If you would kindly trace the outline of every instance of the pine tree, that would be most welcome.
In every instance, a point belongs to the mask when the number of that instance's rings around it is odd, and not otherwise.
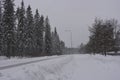
[[[24,51],[25,45],[24,46],[25,42],[25,31],[26,23],[25,12],[24,3],[22,0],[21,4],[21,8],[18,8],[16,12],[17,20],[18,20],[17,23],[18,21],[17,26],[17,46],[18,50],[17,53],[19,53],[19,56],[23,56],[24,54],[25,49]]]
[[[98,53],[102,52],[102,48],[100,47],[102,47],[100,42],[101,42],[102,37],[101,39],[102,34],[101,36],[102,29],[103,21],[104,20],[98,20],[96,17],[95,22],[92,27],[91,29],[90,27],[90,30],[91,34],[89,44],[88,46],[92,48],[90,50],[94,53]]]
[[[3,39],[4,43],[4,55],[8,56],[6,57],[14,56],[15,46],[15,34],[14,36],[15,32],[15,25],[14,21],[15,23],[14,9],[14,5],[13,0],[5,0],[4,3],[4,7],[3,18],[2,22],[3,20],[3,24],[4,30],[3,28],[4,32],[4,41]]]
[[[25,39],[26,37],[25,42],[25,47],[27,55],[26,53],[26,55],[29,56],[33,56],[34,54],[33,53],[35,48],[35,44],[34,33],[34,24],[32,11],[30,5],[29,5],[26,12],[26,22],[25,35]]]
[[[101,53],[105,55],[106,55],[106,52],[108,52],[112,50],[114,45],[114,29],[110,21],[111,20],[107,20],[105,21],[96,19],[94,24],[93,24],[92,28],[90,28],[91,35],[90,38],[88,45],[87,43],[87,48],[86,49],[91,52],[94,53]]]
[[[103,40],[101,41],[103,44],[103,52],[106,56],[107,53],[106,52],[112,51],[112,50],[114,46],[114,25],[113,27],[110,20],[109,20],[105,21],[105,22],[103,26],[103,31],[104,29],[103,33],[100,34],[103,34]]]
[[[37,8],[36,13],[34,17],[34,21],[35,33],[36,45],[37,53],[36,51],[37,55],[34,56],[40,56],[42,54],[43,48],[43,35],[44,21],[44,17],[42,16],[40,17],[38,10]]]
[[[45,55],[49,56],[52,55],[52,43],[51,30],[48,17],[47,17],[45,21]]]

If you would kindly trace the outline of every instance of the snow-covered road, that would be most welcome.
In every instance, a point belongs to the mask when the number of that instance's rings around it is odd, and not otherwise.
[[[59,58],[53,59],[48,60],[35,63],[28,64],[17,67],[12,68],[3,70],[0,70],[0,80],[120,80],[120,56],[107,56],[107,57],[99,55],[94,55],[96,56],[90,55],[66,55]],[[1,62],[0,60],[0,64],[2,64]]]

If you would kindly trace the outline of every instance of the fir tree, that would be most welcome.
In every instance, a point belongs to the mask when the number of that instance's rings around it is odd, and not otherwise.
[[[34,24],[32,11],[30,5],[29,5],[26,12],[26,22],[25,35],[25,39],[26,37],[25,42],[25,47],[27,55],[26,53],[26,55],[29,56],[33,56],[34,54],[33,53],[35,48],[35,44],[34,33]]]
[[[36,13],[34,17],[34,21],[35,33],[36,45],[37,53],[36,51],[37,55],[35,56],[40,56],[42,54],[43,48],[43,35],[44,21],[44,17],[42,15],[41,18],[37,9],[36,12]]]
[[[61,49],[59,36],[57,32],[57,30],[55,26],[54,32],[52,34],[52,50],[54,55],[60,55],[61,53]]]
[[[51,30],[48,17],[47,17],[45,21],[45,55],[49,55],[48,56],[52,55],[52,43]]]
[[[22,0],[21,4],[21,8],[18,8],[16,14],[18,22],[17,20],[18,24],[17,22],[17,45],[19,56],[23,56],[24,54],[25,49],[24,51],[25,45],[24,46],[25,42],[25,31],[26,23],[25,12],[24,3]]]
[[[3,20],[3,24],[4,30],[3,28],[4,32],[4,41],[3,39],[4,43],[4,56],[5,54],[8,58],[9,57],[14,55],[15,47],[15,34],[14,36],[15,32],[15,25],[14,21],[15,23],[14,9],[14,5],[13,0],[6,0],[4,1],[4,5]]]
[[[39,51],[42,55],[43,49],[43,47],[44,43],[43,45],[44,35],[44,27],[45,29],[44,24],[44,19],[43,14],[40,18],[40,26],[38,30],[40,31],[38,31],[39,37],[39,44],[38,42],[39,47]]]

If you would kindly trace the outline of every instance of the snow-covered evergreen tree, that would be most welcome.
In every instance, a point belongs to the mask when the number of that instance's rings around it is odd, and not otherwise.
[[[19,53],[19,56],[23,56],[24,54],[25,49],[24,51],[25,45],[24,46],[25,42],[25,33],[26,23],[25,12],[24,3],[22,0],[21,4],[21,8],[17,8],[16,14],[17,18],[17,44],[16,42],[17,46],[18,50],[17,48],[17,53]]]
[[[52,34],[52,51],[53,53],[52,54],[56,55],[60,55],[61,53],[61,49],[59,36],[57,32],[57,30],[55,26],[54,32]]]
[[[44,41],[43,43],[44,39],[44,28],[45,30],[44,23],[44,17],[43,14],[40,18],[40,25],[38,35],[39,33],[39,42],[40,40],[39,45],[39,51],[42,55],[43,49]]]
[[[47,54],[48,56],[52,55],[52,42],[51,31],[51,27],[50,26],[48,16],[45,21],[45,51],[44,51],[46,56]]]
[[[14,5],[13,0],[4,0],[4,8],[3,17],[2,21],[4,21],[2,23],[3,27],[4,41],[3,39],[4,43],[4,55],[6,55],[8,57],[16,55],[14,54],[15,48],[15,18],[14,11],[15,13],[14,9]]]
[[[31,56],[35,55],[33,53],[35,48],[35,44],[34,33],[34,24],[32,11],[30,5],[29,5],[26,12],[26,22],[25,35],[25,45],[26,55]]]
[[[110,20],[103,21],[103,20],[96,19],[94,24],[93,24],[92,28],[90,28],[91,35],[90,38],[88,45],[87,43],[87,48],[90,52],[97,53],[102,53],[106,55],[106,52],[108,52],[112,50],[114,46],[114,28],[111,24]]]
[[[37,8],[36,13],[34,17],[34,21],[35,33],[36,44],[36,48],[37,52],[36,51],[36,56],[40,56],[42,54],[43,48],[43,35],[44,21],[44,17],[42,16],[40,17],[38,10]]]
[[[48,16],[44,22],[44,17],[39,15],[39,13],[37,9],[36,12],[33,19],[33,16],[32,11],[30,5],[28,7],[26,11],[25,12],[25,8],[23,0],[22,0],[21,5],[21,7],[18,7],[15,13],[14,8],[14,0],[3,0],[3,10],[2,12],[1,5],[1,0],[0,3],[0,56],[2,52],[3,54],[4,55],[8,57],[15,56],[34,56],[49,55],[47,56],[54,55],[60,55],[62,53],[62,49],[64,45],[64,41],[63,43],[59,38],[59,36],[57,32],[56,27],[52,35],[51,34],[51,29]],[[44,54],[41,53],[45,52],[44,53]]]

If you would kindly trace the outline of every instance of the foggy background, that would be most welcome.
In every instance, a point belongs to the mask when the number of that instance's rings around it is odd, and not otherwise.
[[[57,27],[57,29],[61,39],[64,41],[67,47],[70,47],[70,33],[68,32],[66,32],[66,30],[70,30],[72,31],[73,39],[73,47],[78,47],[82,42],[85,43],[87,42],[89,38],[89,34],[88,27],[91,26],[94,21],[94,20],[96,17],[104,19],[109,19],[114,18],[120,21],[120,0],[24,0],[26,7],[25,5],[26,9],[29,4],[30,4],[32,8],[33,12],[34,13],[35,13],[35,9],[39,9],[39,13],[49,17],[52,29],[53,27]],[[16,7],[18,7],[20,4],[22,0],[15,0]]]

